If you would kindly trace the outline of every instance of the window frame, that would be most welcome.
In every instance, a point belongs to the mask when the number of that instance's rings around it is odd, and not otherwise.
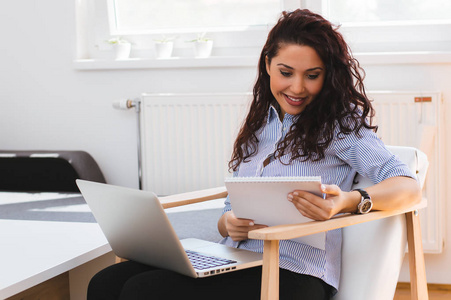
[[[215,27],[193,28],[162,29],[152,29],[129,31],[131,30],[122,30],[118,29],[116,25],[115,12],[115,7],[114,0],[107,0],[108,16],[108,22],[110,30],[110,34],[113,36],[144,35],[160,35],[164,34],[173,35],[178,35],[188,33],[192,34],[196,34],[200,32],[210,32],[208,33],[217,32],[240,32],[247,31],[252,32],[257,31],[266,30],[268,26],[264,25],[244,26],[229,26]],[[295,8],[300,6],[300,0],[278,0],[279,2],[280,11]],[[273,23],[268,25],[274,25]]]
[[[334,0],[322,0],[318,1],[312,0],[302,0],[301,6],[307,8],[319,13],[336,25],[340,26],[339,30],[344,36],[353,51],[359,53],[370,53],[374,52],[379,53],[390,52],[438,52],[449,51],[451,48],[451,37],[448,32],[451,32],[451,19],[447,20],[415,21],[392,21],[370,22],[344,22],[337,24],[331,19],[328,7],[328,2]]]
[[[271,25],[239,31],[229,30],[206,33],[215,41],[213,56],[209,58],[198,60],[193,55],[192,44],[185,42],[195,37],[194,32],[181,34],[175,44],[175,57],[163,60],[154,58],[154,39],[160,38],[162,34],[148,34],[126,35],[122,36],[133,43],[131,59],[127,62],[113,61],[112,56],[112,47],[104,42],[112,36],[109,30],[108,7],[108,0],[76,0],[77,49],[76,54],[75,69],[103,69],[141,68],[159,68],[167,66],[173,68],[178,66],[187,67],[207,67],[222,66],[223,62],[219,63],[220,59],[226,59],[231,67],[241,63],[245,66],[250,66],[254,64],[259,55]],[[437,62],[437,58],[449,63],[451,55],[451,36],[447,33],[451,32],[451,22],[435,22],[392,22],[381,24],[344,23],[340,25],[340,29],[357,57],[362,55],[371,63],[382,63],[385,59],[395,64],[397,59],[406,57],[404,63],[417,61],[419,56],[422,63],[429,61]],[[301,7],[317,12],[328,18],[325,8],[328,0],[281,0],[283,10],[291,10]],[[398,56],[405,53],[408,56]]]
[[[120,32],[110,31],[110,27],[115,20],[110,16],[114,11],[114,5],[113,0],[75,0],[76,5],[77,31],[77,59],[111,59],[112,46],[104,42],[113,36],[118,36]],[[266,26],[256,26],[245,28],[223,28],[222,30],[206,31],[208,37],[214,40],[214,56],[253,56],[258,55],[269,31],[273,24],[269,24]],[[155,40],[159,40],[164,32],[154,33],[142,33],[137,32],[132,34],[120,34],[122,38],[132,42],[132,57],[137,57],[145,59],[155,59],[154,46]],[[177,36],[174,46],[175,56],[182,58],[193,57],[192,44],[186,42],[195,39],[200,29],[196,31],[191,31],[183,32],[183,29]],[[280,0],[281,6],[281,10],[292,10],[300,6],[301,0]]]

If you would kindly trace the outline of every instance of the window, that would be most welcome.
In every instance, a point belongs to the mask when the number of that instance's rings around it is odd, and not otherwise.
[[[194,57],[193,44],[186,42],[196,38],[197,34],[206,32],[206,36],[214,40],[213,57],[235,57],[250,58],[248,65],[254,65],[264,43],[269,29],[274,25],[282,10],[291,10],[301,7],[317,12],[338,25],[354,52],[364,53],[375,52],[451,52],[451,1],[447,0],[305,0],[76,0],[77,10],[77,32],[78,58],[105,59],[112,55],[112,47],[104,42],[114,36],[120,36],[132,42],[132,58],[151,59],[155,57],[155,40],[160,39],[162,35],[176,37],[173,56],[180,58]]]
[[[399,0],[395,1],[389,0],[325,0],[319,1],[303,0],[305,7],[311,7],[336,24],[341,26],[340,30],[345,36],[354,52],[412,52],[449,51],[451,47],[451,10],[451,0]]]
[[[387,0],[328,0],[325,9],[327,15],[332,19],[338,20],[342,23],[369,22],[398,22],[415,21],[420,22],[429,21],[450,20],[451,16],[451,1],[447,0],[396,0],[398,1]]]
[[[173,57],[184,58],[194,57],[193,44],[187,42],[196,38],[198,34],[206,33],[206,37],[214,40],[213,56],[220,57],[249,57],[253,59],[248,63],[255,64],[253,57],[257,57],[267,36],[268,31],[277,20],[282,10],[289,10],[299,7],[301,0],[76,0],[77,14],[77,58],[100,60],[113,58],[111,45],[105,42],[111,38],[118,36],[132,43],[131,58],[151,59],[155,57],[155,41],[165,37],[177,37],[174,43]]]
[[[110,30],[113,35],[122,34],[155,33],[159,34],[166,33],[172,33],[212,31],[243,30],[250,27],[267,26],[267,24],[275,22],[280,12],[281,4],[279,0],[167,0],[154,0],[150,1],[140,0],[108,0],[110,9]]]

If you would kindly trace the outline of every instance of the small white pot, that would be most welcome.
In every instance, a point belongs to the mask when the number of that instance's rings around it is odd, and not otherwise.
[[[196,41],[194,44],[195,49],[195,53],[196,57],[209,57],[211,54],[213,45],[213,41],[211,40],[207,40],[209,41]]]
[[[155,45],[156,53],[156,57],[159,58],[168,58],[172,56],[174,42],[156,42]]]
[[[120,43],[116,44],[113,44],[113,47],[115,51],[115,58],[119,60],[122,59],[128,59],[130,55],[131,49],[131,44],[129,43]]]

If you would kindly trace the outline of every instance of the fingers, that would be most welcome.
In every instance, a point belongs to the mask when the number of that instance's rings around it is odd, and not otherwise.
[[[329,219],[337,213],[336,201],[337,197],[341,195],[341,190],[338,186],[334,185],[321,185],[321,190],[324,194],[324,198],[318,196],[308,192],[302,191],[295,191],[287,195],[288,200],[293,203],[293,204],[300,213],[306,217],[315,220],[325,220]]]
[[[336,185],[328,185],[322,184],[321,186],[321,190],[324,194],[329,195],[333,195],[337,196],[340,195],[341,191],[341,189]]]
[[[317,201],[326,201],[319,197],[309,193],[306,194],[302,193],[294,192],[289,196],[288,200],[291,201],[298,211],[304,216],[311,219],[316,220],[323,220],[327,219],[327,214],[324,213],[324,209],[322,204]]]
[[[241,219],[236,217],[231,210],[226,217],[226,228],[229,235],[234,241],[239,241],[243,240],[248,239],[248,231],[267,227],[264,225],[254,224],[253,220],[247,219]]]
[[[253,226],[254,224],[253,220],[247,219],[237,218],[234,213],[233,211],[229,211],[226,220],[228,224],[239,227],[242,227]]]

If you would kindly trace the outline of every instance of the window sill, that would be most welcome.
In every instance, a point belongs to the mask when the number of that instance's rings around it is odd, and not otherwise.
[[[186,68],[205,68],[256,67],[258,63],[258,56],[213,56],[206,58],[188,58],[174,57],[166,59],[155,59],[133,58],[121,60],[93,59],[79,59],[74,61],[74,68],[77,70],[111,70],[115,69],[119,70],[128,69],[163,69]],[[371,65],[400,64],[426,64],[451,63],[451,52],[425,52],[382,52],[360,53],[355,53],[355,56],[359,61],[362,66]]]
[[[355,56],[359,61],[362,66],[369,65],[399,64],[434,64],[451,63],[451,51],[419,51],[411,52],[405,51],[407,52],[375,52],[355,53]]]
[[[255,67],[258,63],[258,58],[253,56],[211,56],[213,57],[201,58],[196,58],[192,57],[188,58],[174,57],[163,59],[154,59],[134,58],[119,60],[95,59],[80,59],[74,61],[74,68],[78,70],[99,70],[122,69],[154,69],[193,68],[203,68],[226,67]]]

